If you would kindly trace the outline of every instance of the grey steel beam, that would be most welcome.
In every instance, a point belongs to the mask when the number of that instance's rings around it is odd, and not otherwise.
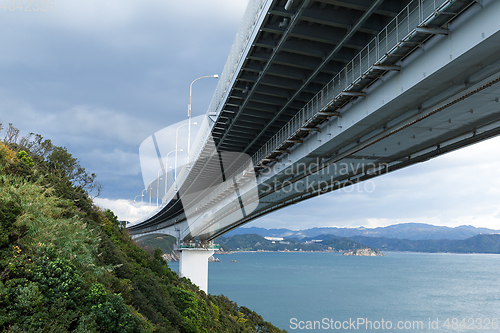
[[[266,62],[269,60],[272,55],[272,53],[271,51],[267,52],[265,50],[261,49],[262,50],[252,50],[247,57],[247,59],[254,59],[259,61]]]
[[[220,116],[222,117],[220,118],[234,118],[234,114],[236,113],[228,110],[223,110]]]
[[[365,11],[371,6],[372,2],[371,0],[346,0],[342,1],[336,0],[316,0],[314,1],[341,7]],[[400,9],[394,9],[394,7],[389,8],[389,6],[382,6],[375,11],[376,14],[387,16],[393,18],[399,13]]]
[[[230,96],[227,98],[237,99],[235,100],[240,100],[245,98],[245,93],[243,93],[244,88],[242,88],[238,89],[234,88]]]
[[[225,105],[223,112],[232,113],[234,114],[238,112],[240,108],[239,105]]]
[[[256,46],[265,48],[272,49],[276,46],[277,42],[270,38],[259,38],[259,39],[255,41],[253,45]]]
[[[300,89],[301,86],[303,81],[301,80],[297,80],[285,79],[273,76],[266,75],[266,76],[261,75],[262,79],[260,80],[260,84],[262,84],[275,87],[286,88],[295,90]],[[251,100],[247,97],[247,99],[243,105],[242,106],[244,107],[246,103],[247,103]],[[254,86],[255,88],[255,83]]]
[[[301,86],[302,92],[309,92],[315,95],[316,93],[324,87],[324,84],[317,83],[315,82],[311,79],[310,80],[308,79],[309,80],[304,80],[304,84],[302,88]],[[291,102],[291,101],[292,100],[288,101]]]
[[[282,48],[283,51],[287,51],[296,54],[300,54],[308,56],[322,59],[327,55],[328,51],[332,46],[328,44],[316,42],[305,39],[300,40],[296,38],[288,39],[284,44]]]
[[[253,84],[254,83],[256,79],[259,75],[254,73],[245,72],[245,73],[239,75],[238,79],[241,83],[241,81],[251,83],[249,84]]]
[[[308,80],[304,83],[303,88],[299,89],[295,94],[290,100],[293,100],[295,96],[299,95],[300,93],[312,80],[330,60],[343,46],[344,42],[347,42],[356,32],[373,13],[376,9],[384,0],[376,0],[364,14],[354,26],[352,30],[344,36],[343,42],[339,43],[329,55],[325,59],[322,64]],[[288,106],[289,105],[285,105],[282,109],[269,123],[260,133],[264,132],[271,126],[272,122],[276,121]],[[257,140],[259,137],[258,135],[254,140],[244,152],[246,152]]]
[[[280,106],[284,104],[287,100],[286,98],[274,96],[259,94],[256,91],[253,96],[252,100],[260,102],[262,102],[277,106]]]
[[[238,111],[241,104],[241,102],[237,100],[233,99],[228,99],[226,103],[226,105],[225,110],[229,111],[236,112]]]
[[[336,61],[334,62],[344,63],[344,64],[349,62],[359,53],[357,50],[350,48],[345,48],[340,45],[336,47],[336,52],[332,55],[333,51],[331,54],[331,58],[328,59],[331,61]]]
[[[243,144],[244,145],[248,144],[251,140],[248,138],[241,137],[235,136],[231,136],[230,138],[229,136],[227,140],[234,143],[234,142]]]
[[[286,98],[288,100],[292,93],[290,90],[284,89],[282,88],[261,86],[256,89],[256,93],[257,93],[268,96],[273,96]],[[295,99],[299,103],[303,104],[307,103],[314,95],[309,93],[303,93],[305,94],[300,96]]]
[[[276,56],[274,63],[281,64],[292,67],[300,68],[313,71],[316,68],[321,64],[321,59],[317,57],[313,57],[305,55],[295,53],[287,52],[283,52]]]
[[[241,112],[242,115],[248,115],[256,117],[259,117],[267,119],[272,115],[273,115],[277,112],[275,106],[273,110],[269,109],[270,110],[260,109],[259,109],[256,107],[255,106],[254,110],[246,110],[246,109]]]
[[[279,108],[273,105],[268,104],[252,99],[252,100],[248,102],[246,107],[245,110],[242,110],[242,114],[246,114],[245,113],[246,108],[263,111],[265,111],[261,113],[264,114],[264,113],[268,115],[271,113],[274,115],[278,112]],[[252,111],[252,114],[256,114],[256,111]]]
[[[285,142],[290,143],[298,144],[296,143],[302,144],[303,142],[303,140],[301,139],[286,139],[288,140],[285,140]]]
[[[252,72],[259,73],[262,71],[264,66],[261,64],[257,62],[250,63],[248,62],[243,66],[243,70]]]
[[[284,98],[288,100],[291,96],[292,95],[292,91],[290,89],[274,87],[259,86],[254,92],[262,95],[273,96]]]
[[[416,32],[421,33],[433,34],[448,35],[449,31],[447,28],[443,28],[425,27],[417,27],[415,30]]]
[[[341,36],[345,34],[349,30],[349,26],[342,27],[342,28],[330,26],[326,26],[318,24],[303,24],[298,26],[291,32],[290,36],[298,38],[302,38],[314,41],[322,42],[326,44],[336,44],[341,41]],[[262,28],[263,31],[272,32],[277,34],[282,31],[278,24],[269,24]],[[270,48],[272,48],[271,44],[275,44],[276,43],[271,43],[268,38],[262,45],[269,45]]]
[[[305,79],[310,75],[307,75],[311,72],[300,68],[293,67],[289,67],[281,64],[273,64],[268,70],[267,74],[271,75],[285,78],[290,79]]]
[[[273,50],[272,54],[267,62],[262,74],[258,78],[253,85],[251,89],[248,93],[248,99],[243,103],[242,107],[244,108],[247,102],[248,102],[255,90],[262,80],[264,76],[264,74],[271,65],[276,55],[280,52],[283,45],[286,41],[289,35],[298,22],[301,15],[306,8],[309,4],[310,0],[304,0],[299,9],[289,22],[277,46]],[[219,143],[218,146],[225,140],[225,135]],[[228,129],[228,132],[230,132],[232,128],[231,124]],[[238,116],[236,114],[236,119]]]
[[[332,75],[328,73],[329,74],[322,72],[315,77],[314,83],[318,83],[324,86],[331,81],[332,77]],[[336,74],[339,72],[335,73]]]
[[[281,107],[283,105],[287,102],[287,99],[282,97],[273,96],[269,95],[259,94],[256,92],[253,97],[252,100],[254,101],[261,102],[272,105],[279,106]],[[289,107],[292,107],[290,108],[298,109],[302,108],[303,104],[304,103],[295,103]]]
[[[237,137],[251,139],[253,139],[254,135],[247,133],[241,132],[236,133],[238,134],[232,134],[228,135],[228,138]]]
[[[259,132],[254,129],[256,128],[249,128],[245,126],[241,126],[238,124],[234,124],[233,126],[238,132],[250,134],[254,136]]]
[[[239,151],[241,147],[242,146],[238,144],[233,142],[227,141],[228,142],[221,143],[219,146],[218,150],[222,150],[223,151],[227,149],[227,150],[232,151],[230,150]]]
[[[362,15],[364,11],[355,10],[355,11],[346,8],[328,9],[322,9],[311,7],[305,11],[301,19],[305,21],[327,26],[336,27],[348,30],[352,27],[352,22],[357,22]],[[372,36],[378,34],[379,32],[385,25],[383,25],[378,28],[374,27],[363,27],[358,30]],[[335,17],[334,21],[331,17]]]

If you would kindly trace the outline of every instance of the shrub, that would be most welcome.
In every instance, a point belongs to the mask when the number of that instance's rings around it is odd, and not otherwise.
[[[280,331],[246,308],[240,308],[223,296],[207,295],[185,278],[181,279],[169,269],[158,248],[150,255],[136,246],[113,212],[95,207],[89,194],[92,189],[98,189],[94,174],[89,174],[65,148],[53,146],[51,142],[38,135],[18,139],[19,131],[10,125],[8,131],[8,141],[0,142],[0,331],[15,332],[192,332],[276,332]]]

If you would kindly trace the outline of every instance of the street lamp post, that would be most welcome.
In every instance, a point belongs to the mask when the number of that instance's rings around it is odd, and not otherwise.
[[[142,210],[143,212],[142,207],[143,203],[144,191],[147,191],[147,189],[143,189],[145,190],[142,190],[141,195],[141,221],[143,217]]]
[[[145,190],[148,195],[149,199],[149,206],[151,206],[151,193],[152,191],[151,182],[147,188],[142,191],[144,192]],[[142,203],[142,200],[141,201]]]
[[[151,207],[151,203],[152,195],[151,197],[152,191],[152,184],[150,183],[148,188],[149,192],[148,197],[149,195],[149,207]]]
[[[191,117],[191,112],[192,92],[192,87],[194,82],[198,80],[203,78],[207,78],[211,77],[217,79],[219,78],[218,74],[214,74],[216,75],[203,76],[196,79],[191,82],[190,87],[190,93],[188,109],[188,125],[189,123],[188,130],[188,138],[187,155],[187,159],[189,164],[190,150],[190,133],[191,121],[190,123]]]
[[[165,181],[165,196],[167,193],[167,183],[168,179],[167,175],[169,170],[168,165],[168,155],[174,152],[176,152],[177,150],[178,149],[175,149],[166,154],[166,163],[165,170],[166,168]],[[183,149],[179,149],[178,151],[183,151]]]
[[[190,125],[190,122],[189,122],[179,126],[176,130],[176,135],[175,154],[174,171],[174,181],[176,180],[177,172],[177,152],[180,151],[184,151],[181,149],[177,149],[178,147],[178,131],[181,127],[186,125]],[[195,122],[192,124],[196,125],[197,123]],[[189,141],[188,142],[189,144]]]
[[[137,197],[141,196],[142,195],[139,195],[135,196],[135,197],[133,201],[135,203]],[[130,221],[130,214],[128,217]]]
[[[160,168],[157,173],[157,199],[156,197],[157,201],[157,206],[158,208],[159,198],[159,191],[160,171],[162,171],[162,169]]]

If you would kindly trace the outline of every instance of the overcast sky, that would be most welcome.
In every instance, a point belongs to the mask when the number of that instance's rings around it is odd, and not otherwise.
[[[151,134],[186,118],[189,99],[189,85],[196,77],[221,73],[248,0],[118,1],[96,1],[56,0],[52,11],[0,10],[0,124],[12,123],[24,133],[35,132],[68,149],[88,171],[97,173],[104,188],[96,203],[113,209],[121,219],[137,219],[141,208],[132,201],[143,189],[139,158],[139,145]],[[452,226],[465,224],[500,229],[500,155],[497,150],[500,142],[497,138],[379,178],[359,187],[331,193],[273,213],[247,225],[274,228],[304,229],[317,226],[382,226],[403,222],[420,222]],[[205,113],[217,83],[216,79],[204,79],[196,82],[193,88],[193,116]]]

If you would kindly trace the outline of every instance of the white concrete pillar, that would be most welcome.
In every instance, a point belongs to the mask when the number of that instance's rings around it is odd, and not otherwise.
[[[208,258],[214,254],[214,249],[198,248],[181,248],[180,255],[179,267],[179,271],[180,277],[187,277],[202,290],[208,293]]]

